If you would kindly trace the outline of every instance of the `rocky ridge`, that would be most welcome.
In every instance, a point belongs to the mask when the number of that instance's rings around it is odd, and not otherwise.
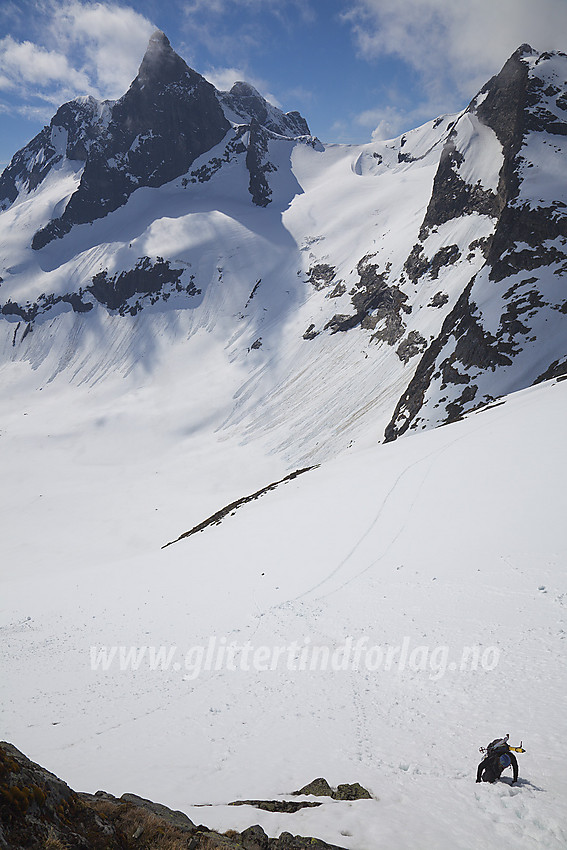
[[[526,184],[530,169],[539,170],[541,166],[534,154],[542,143],[550,148],[553,169],[559,171],[566,146],[554,146],[554,137],[561,141],[567,134],[567,115],[564,104],[567,91],[565,54],[540,54],[524,44],[508,61],[500,73],[485,86],[469,107],[486,126],[490,126],[502,144],[503,156],[496,193],[468,195],[466,202],[455,202],[455,162],[450,139],[447,144],[435,179],[434,190],[420,234],[426,237],[430,229],[441,223],[445,217],[462,213],[463,208],[477,209],[480,202],[495,220],[493,232],[481,248],[487,259],[477,274],[473,276],[445,320],[440,333],[425,352],[386,429],[386,440],[393,440],[407,430],[453,421],[466,412],[483,406],[501,394],[541,380],[546,355],[542,349],[543,325],[558,326],[558,316],[567,314],[567,295],[559,282],[567,270],[567,203],[553,196],[536,199],[529,196]],[[567,372],[567,353],[552,364],[553,376]],[[516,369],[523,379],[513,377]],[[494,323],[495,303],[498,320]]]
[[[201,825],[195,825],[187,815],[134,794],[126,793],[119,798],[102,791],[91,794],[75,792],[56,776],[32,761],[11,744],[0,741],[0,848],[11,850],[125,850],[132,847],[141,850],[176,850],[229,850],[234,847],[250,850],[342,850],[316,838],[299,836],[285,831],[276,838],[269,838],[259,824],[253,825],[241,832],[230,830],[222,834]],[[295,793],[330,796],[337,800],[353,800],[371,797],[360,785],[339,785],[336,792],[321,778]],[[237,801],[234,805],[249,805],[266,810],[292,814],[307,806],[319,806],[320,802],[266,801]]]

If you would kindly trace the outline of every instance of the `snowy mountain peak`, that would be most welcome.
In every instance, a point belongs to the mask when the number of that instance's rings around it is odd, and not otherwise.
[[[271,104],[249,83],[238,81],[232,87],[229,92],[219,92],[219,99],[229,120],[238,123],[254,121],[274,133],[285,136],[305,136],[310,134],[309,126],[304,118],[296,111],[285,113]]]
[[[228,146],[242,149],[250,175],[250,193],[253,203],[264,206],[271,202],[271,191],[267,175],[276,167],[265,158],[267,133],[290,138],[309,135],[308,125],[298,112],[285,113],[270,104],[249,83],[237,83],[230,92],[220,93],[201,75],[189,67],[173,49],[167,37],[159,29],[151,37],[137,75],[127,91],[118,101],[101,104],[93,98],[82,98],[62,106],[49,126],[16,156],[0,178],[0,209],[7,209],[23,191],[27,193],[37,188],[55,167],[61,168],[69,160],[84,163],[82,174],[75,171],[79,184],[64,203],[56,203],[53,215],[33,234],[32,247],[37,251],[54,240],[65,236],[75,225],[93,222],[124,205],[133,192],[142,187],[156,187],[187,174],[196,159],[214,148],[225,138]],[[232,124],[254,126],[245,147],[241,144],[242,130],[237,140],[228,134]],[[205,165],[196,179],[202,180],[220,167],[216,161]]]
[[[241,97],[248,97],[261,98],[261,96],[257,90],[250,84],[246,82],[242,81],[238,81],[233,84],[230,90],[230,94],[234,96]]]
[[[395,139],[361,146],[320,145],[298,112],[284,113],[244,81],[221,93],[177,56],[163,32],[153,35],[137,76],[121,99],[104,105],[86,97],[62,106],[48,127],[17,155],[0,179],[1,313],[17,329],[5,328],[7,356],[46,359],[53,343],[46,318],[73,311],[73,321],[89,323],[94,315],[120,314],[121,334],[138,341],[121,345],[112,337],[87,357],[81,354],[80,334],[73,336],[74,356],[83,366],[91,356],[103,370],[99,352],[117,346],[115,361],[127,372],[141,335],[151,339],[161,311],[176,311],[187,338],[202,327],[219,337],[242,381],[222,421],[227,430],[244,428],[301,464],[345,448],[371,415],[378,440],[450,422],[517,388],[567,372],[564,327],[567,305],[560,283],[567,270],[567,197],[564,179],[567,130],[567,57],[560,53],[540,53],[523,44],[461,113],[440,117]],[[144,321],[132,327],[129,320],[143,311]],[[65,347],[60,362],[69,363]]]
[[[524,43],[519,46],[512,56],[516,58],[520,59],[526,56],[531,56],[538,55],[538,51],[535,50],[529,43]]]

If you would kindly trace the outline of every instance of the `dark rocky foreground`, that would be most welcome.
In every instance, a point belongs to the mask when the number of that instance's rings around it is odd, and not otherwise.
[[[4,850],[122,850],[133,848],[141,850],[219,850],[233,848],[251,850],[341,850],[316,838],[297,836],[283,831],[278,838],[269,838],[259,825],[252,825],[241,833],[231,830],[221,834],[203,825],[196,825],[183,813],[132,794],[124,794],[120,799],[100,790],[94,795],[75,792],[56,776],[29,759],[11,744],[2,741],[0,745],[0,847]],[[293,794],[325,796],[338,800],[370,799],[370,794],[357,783],[339,786],[334,791],[324,779],[318,779]],[[238,805],[250,805],[267,810],[293,813],[303,806],[321,804],[284,801],[239,801]]]

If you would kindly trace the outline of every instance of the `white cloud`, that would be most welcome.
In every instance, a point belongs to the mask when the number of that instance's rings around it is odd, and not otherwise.
[[[36,89],[44,90],[55,85],[76,86],[80,88],[88,85],[88,79],[84,74],[71,67],[66,57],[62,53],[46,49],[29,41],[17,42],[11,36],[7,36],[0,41],[0,62],[2,69],[2,75],[0,79],[0,88],[14,91],[19,87],[30,91]]]
[[[49,123],[53,113],[53,108],[49,106],[20,105],[13,110],[19,115],[33,121],[45,124]]]
[[[565,49],[567,29],[567,3],[563,0],[484,0],[366,0],[355,0],[344,17],[353,27],[361,53],[368,58],[389,55],[400,58],[420,73],[429,96],[437,97],[451,90],[461,96],[472,97],[488,77],[495,73],[520,44],[527,42],[539,50]]]
[[[358,116],[357,122],[364,126],[374,126],[373,139],[391,137],[436,115],[461,109],[492,75],[498,72],[508,57],[523,43],[529,43],[538,50],[565,50],[567,30],[567,0],[503,0],[380,0],[355,0],[345,4],[351,8],[342,17],[352,27],[361,56],[369,60],[382,59],[389,56],[400,60],[420,78],[421,93],[411,106],[398,97],[389,97],[380,109],[367,111]],[[420,87],[413,87],[414,94]]]
[[[223,68],[213,67],[204,72],[205,78],[215,86],[219,91],[228,91],[236,81],[245,81],[249,82],[246,72],[239,68],[231,67]]]
[[[111,3],[49,0],[47,5],[36,6],[40,20],[35,22],[37,31],[42,36],[35,42],[29,40],[17,41],[10,35],[0,40],[0,88],[21,102],[13,108],[21,114],[35,114],[33,110],[43,111],[37,104],[30,106],[30,102],[39,100],[55,106],[80,94],[91,94],[102,99],[113,99],[122,95],[135,76],[150,36],[155,28],[151,22],[131,8],[121,7]]]
[[[412,109],[405,109],[390,105],[367,110],[357,115],[355,119],[356,123],[363,127],[372,128],[371,136],[373,141],[391,139],[396,137],[406,130],[408,126],[417,127],[429,120],[441,111],[429,102],[425,102]]]
[[[299,102],[307,105],[311,105],[315,99],[315,95],[313,91],[301,85],[299,85],[285,91],[285,99],[287,103]]]
[[[283,14],[286,10],[297,12],[303,20],[313,20],[315,16],[311,3],[307,0],[186,0],[184,11],[190,16],[198,16],[208,12],[217,15],[225,15],[229,10],[240,9],[264,11],[268,10],[279,15]]]
[[[123,94],[136,73],[149,39],[155,27],[149,20],[131,8],[105,3],[82,3],[77,0],[70,0],[57,8],[51,24],[51,33],[59,42],[63,41],[73,55],[81,54],[84,69],[101,96],[114,99]]]
[[[275,95],[269,91],[267,82],[240,68],[229,67],[225,68],[215,68],[209,69],[203,74],[207,80],[213,84],[219,91],[229,91],[235,82],[244,81],[253,86],[268,102],[277,107],[282,108]]]
[[[407,114],[393,106],[385,106],[387,107],[366,110],[358,115],[355,120],[360,126],[373,128],[372,135],[372,140],[381,140],[395,138],[407,123],[408,118]]]

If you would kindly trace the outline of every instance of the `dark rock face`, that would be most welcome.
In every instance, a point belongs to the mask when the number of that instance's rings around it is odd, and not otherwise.
[[[405,363],[408,363],[410,359],[424,351],[427,347],[427,342],[417,330],[412,330],[396,349],[396,353],[400,359]]]
[[[188,531],[183,533],[177,538],[163,545],[161,548],[165,548],[186,538],[204,530],[210,526],[220,524],[222,520],[231,515],[238,509],[244,505],[256,500],[268,492],[273,490],[281,484],[284,484],[313,469],[317,468],[317,465],[296,470],[278,481],[272,483],[250,495],[241,498],[229,504]]]
[[[314,339],[319,333],[315,328],[315,324],[311,323],[303,335],[303,339],[307,340]]]
[[[305,801],[269,800],[240,800],[229,803],[228,805],[235,806],[249,805],[259,809],[272,812],[289,813],[295,813],[303,808],[318,807],[322,803]]]
[[[452,265],[460,259],[461,254],[457,245],[453,245],[443,246],[430,260],[425,256],[422,244],[416,243],[406,261],[404,270],[408,277],[413,283],[417,284],[420,278],[427,274],[433,279],[437,279],[441,268],[445,266]]]
[[[354,783],[350,784],[340,784],[337,786],[337,790],[334,794],[334,799],[338,800],[351,801],[362,799],[372,799],[372,795],[358,783]]]
[[[456,148],[453,140],[450,136],[443,150],[435,178],[431,197],[419,235],[421,240],[425,240],[431,229],[462,215],[476,212],[482,215],[495,215],[497,210],[497,199],[494,193],[477,185],[472,185],[464,181],[457,172],[457,168],[463,161],[463,156]],[[454,129],[452,135],[456,134]]]
[[[147,257],[142,257],[134,268],[111,277],[104,271],[94,276],[91,284],[84,291],[91,293],[97,301],[111,310],[119,310],[123,315],[126,311],[134,315],[142,308],[139,298],[135,303],[128,305],[128,301],[137,295],[149,297],[153,304],[161,294],[166,301],[172,291],[183,292],[193,296],[201,293],[195,286],[193,275],[189,285],[184,286],[180,283],[184,269],[171,269],[170,262],[158,257],[154,263]]]
[[[284,831],[277,839],[269,838],[259,825],[253,825],[241,833],[231,830],[222,835],[202,825],[195,825],[185,814],[133,794],[124,794],[120,799],[100,790],[95,794],[76,793],[53,774],[31,761],[11,744],[1,742],[0,747],[0,846],[9,850],[109,850],[158,850],[162,848],[185,850],[236,850],[243,847],[247,850],[343,850],[316,838],[296,836]],[[297,808],[292,802],[290,809],[281,811],[295,812]],[[340,799],[356,799],[351,796]]]
[[[269,839],[269,845],[270,850],[309,850],[310,847],[316,850],[341,850],[341,848],[337,848],[336,845],[331,845],[318,839],[300,836],[295,836],[288,832],[282,832],[277,839]]]
[[[241,835],[242,846],[247,850],[267,850],[269,840],[263,829],[258,825],[254,825],[243,831]]]
[[[398,402],[391,420],[385,431],[385,441],[390,442],[405,433],[417,417],[437,368],[444,379],[440,389],[445,390],[448,384],[468,383],[470,378],[458,371],[458,365],[465,367],[477,366],[484,369],[494,364],[507,365],[511,362],[504,352],[498,350],[497,340],[486,333],[474,316],[475,309],[469,298],[473,283],[472,280],[443,324],[441,332],[428,348],[419,363],[415,373],[406,390]],[[454,343],[454,352],[440,364],[438,360],[440,353],[452,339]],[[462,415],[463,407],[455,403],[445,421],[454,421]],[[473,399],[469,388],[460,400],[463,404]]]
[[[261,207],[267,206],[271,200],[272,192],[266,175],[276,170],[275,166],[267,159],[268,149],[268,143],[271,137],[270,133],[254,119],[250,123],[249,136],[249,142],[246,157],[246,165],[250,174],[249,189],[254,204]]]
[[[190,172],[188,177],[182,179],[182,184],[185,188],[191,183],[203,183],[207,182],[226,164],[235,161],[240,154],[245,154],[247,149],[243,141],[247,128],[243,126],[236,129],[227,141],[222,155],[216,155],[210,158],[208,162],[203,164],[198,168]]]
[[[62,212],[34,235],[32,246],[37,251],[54,239],[63,237],[75,225],[94,221],[124,205],[135,190],[141,187],[158,187],[187,173],[195,160],[219,144],[231,128],[225,109],[245,124],[235,129],[232,147],[227,147],[223,157],[213,157],[209,163],[192,173],[186,182],[204,182],[235,155],[246,152],[246,163],[250,172],[250,193],[255,204],[265,206],[270,202],[271,192],[266,175],[275,168],[267,156],[268,141],[275,138],[294,138],[310,134],[307,123],[298,112],[284,113],[272,106],[250,85],[238,82],[230,92],[220,93],[173,51],[165,35],[157,30],[152,37],[136,78],[124,96],[117,101],[100,104],[92,98],[82,98],[63,105],[46,128],[14,158],[0,179],[0,209],[6,209],[22,191],[31,192],[63,158],[77,162],[77,170],[82,169],[79,185]],[[241,139],[248,129],[250,142],[244,147]]]
[[[85,302],[82,300],[83,290],[78,293],[69,293],[61,296],[45,295],[40,296],[36,302],[21,305],[16,302],[9,301],[4,304],[0,310],[0,313],[5,316],[16,316],[31,324],[39,316],[51,310],[57,305],[61,303],[69,304],[73,311],[79,313],[85,313],[90,311],[93,307],[93,302]]]
[[[217,98],[214,87],[189,67],[172,49],[165,35],[157,31],[152,37],[136,78],[125,95],[113,105],[108,126],[91,147],[87,157],[80,185],[60,217],[52,221],[35,235],[32,246],[36,250],[68,232],[74,224],[90,222],[122,206],[133,191],[141,186],[157,187],[187,172],[194,160],[220,142],[230,127]]]
[[[92,97],[84,97],[61,106],[49,124],[27,145],[15,155],[10,164],[0,176],[0,210],[5,209],[15,200],[21,191],[31,192],[43,181],[50,171],[65,158],[77,162],[78,167],[85,161],[92,146],[102,134],[104,125],[104,117],[110,107],[108,102],[101,104]]]
[[[402,312],[408,314],[412,311],[406,304],[408,297],[398,286],[387,284],[390,271],[389,264],[382,272],[372,260],[372,255],[366,255],[357,263],[358,280],[349,294],[355,311],[353,315],[335,315],[324,328],[333,332],[349,330],[359,325],[364,328],[374,330],[380,322],[382,326],[373,334],[372,339],[379,341],[384,340],[392,345],[401,338],[405,327],[401,317]],[[330,296],[335,296],[333,291]]]
[[[122,315],[136,315],[146,303],[154,304],[160,301],[167,301],[173,294],[182,293],[188,297],[201,295],[201,290],[195,286],[194,275],[190,276],[188,284],[181,281],[185,269],[172,268],[170,262],[159,257],[153,261],[148,257],[141,257],[134,268],[112,276],[105,270],[93,276],[91,284],[73,293],[69,293],[59,296],[42,294],[35,302],[22,305],[9,299],[0,309],[0,314],[7,317],[14,316],[28,323],[31,331],[34,321],[53,310],[57,305],[66,304],[76,313],[85,313],[91,311],[97,302],[110,310],[116,310]]]
[[[179,811],[174,811],[163,805],[130,793],[122,794],[120,799],[128,803],[131,803],[155,814],[162,818],[172,825],[186,832],[192,832],[195,828],[195,824],[189,819],[187,815]]]
[[[469,107],[483,123],[492,128],[502,145],[503,159],[496,195],[490,198],[483,212],[495,218],[494,233],[482,247],[486,262],[484,268],[472,279],[445,320],[440,333],[425,352],[407,388],[398,403],[385,433],[386,442],[429,422],[440,424],[457,420],[465,413],[483,406],[494,398],[494,387],[501,388],[500,394],[526,385],[526,375],[532,374],[531,382],[562,373],[564,357],[543,368],[539,354],[522,363],[522,384],[514,377],[515,361],[531,343],[538,342],[533,328],[547,322],[549,328],[559,328],[557,314],[564,312],[567,297],[558,298],[556,280],[567,272],[567,204],[552,199],[528,200],[522,185],[539,163],[530,159],[534,131],[551,150],[561,151],[552,141],[567,134],[567,121],[562,107],[566,83],[564,78],[551,87],[545,80],[555,75],[547,63],[555,58],[550,54],[538,54],[525,44],[509,59],[500,73],[487,83]],[[416,284],[423,274],[431,274],[435,258],[428,262],[420,243],[415,245],[404,270]],[[437,211],[445,202],[431,200],[420,237],[442,218]],[[474,208],[469,197],[458,200],[454,192],[449,199],[457,216],[461,201],[464,214]],[[447,177],[450,152],[440,164],[433,194],[441,190],[443,171]],[[452,262],[447,247],[442,262]]]
[[[117,850],[124,847],[121,836],[114,826],[88,806],[62,781],[48,771],[31,761],[11,744],[1,742],[0,747],[0,846],[14,850],[42,850],[57,839],[61,844],[52,846],[66,847],[70,850],[85,848],[91,850]]]
[[[532,53],[532,48],[524,45],[510,57],[500,72],[488,82],[470,104],[467,111],[476,115],[479,120],[494,131],[503,148],[505,161],[498,189],[496,193],[465,182],[458,173],[458,167],[463,161],[463,155],[455,148],[456,127],[452,129],[441,156],[434,182],[432,194],[420,232],[420,239],[424,240],[432,228],[452,219],[473,212],[494,217],[499,214],[514,189],[510,186],[511,165],[522,141],[522,129],[528,78],[527,66],[521,61],[521,57]]]
[[[324,289],[329,286],[334,282],[336,271],[334,267],[326,263],[321,263],[315,265],[309,269],[307,277],[308,281],[313,285],[315,289],[320,290]]]
[[[476,97],[469,108],[475,108],[479,118],[483,123],[492,128],[505,149],[511,148],[513,152],[517,145],[524,112],[525,98],[528,82],[528,66],[521,60],[536,53],[530,45],[524,44],[518,48],[507,61],[499,73],[489,80]],[[476,106],[478,99],[483,102]]]

